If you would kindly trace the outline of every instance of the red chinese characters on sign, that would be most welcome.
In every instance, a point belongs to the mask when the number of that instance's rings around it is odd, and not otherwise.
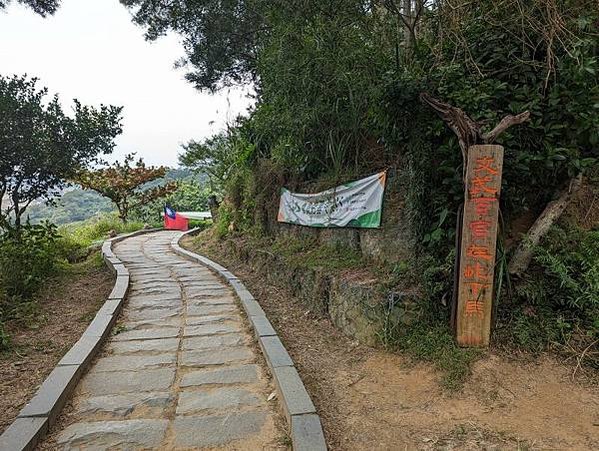
[[[478,221],[472,221],[469,225],[471,234],[475,237],[484,239],[489,237],[491,223],[487,220],[480,220]]]
[[[495,164],[494,157],[482,156],[475,159],[467,194],[473,207],[474,217],[468,218],[467,229],[463,232],[469,234],[469,244],[465,250],[466,264],[462,273],[467,289],[467,298],[464,305],[464,312],[467,317],[483,318],[485,301],[489,302],[492,294],[492,268],[494,257],[494,251],[491,247],[491,232],[495,230],[492,223],[491,211],[497,202],[498,186],[496,178],[499,177],[499,170]]]
[[[471,199],[472,203],[473,203],[476,214],[480,216],[484,216],[484,217],[488,216],[493,205],[497,201],[497,197],[487,197],[481,196],[483,197],[478,197]]]

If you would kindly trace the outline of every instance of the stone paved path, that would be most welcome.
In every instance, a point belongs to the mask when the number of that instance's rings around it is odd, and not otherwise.
[[[219,449],[277,449],[281,442],[281,436],[274,423],[278,423],[276,401],[268,401],[267,397],[273,391],[262,362],[230,289],[206,268],[174,254],[168,245],[176,232],[165,231],[130,238],[114,246],[114,252],[127,266],[131,275],[131,287],[120,322],[105,346],[105,352],[96,361],[77,388],[68,426],[55,437],[60,449]]]

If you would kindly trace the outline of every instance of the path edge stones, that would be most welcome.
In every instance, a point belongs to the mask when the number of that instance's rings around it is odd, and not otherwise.
[[[236,276],[223,266],[203,256],[182,248],[179,243],[185,236],[197,233],[199,229],[193,229],[175,236],[171,242],[171,247],[176,254],[198,262],[214,271],[232,287],[240,300],[262,350],[275,383],[278,397],[283,407],[292,441],[293,449],[297,451],[326,451],[327,447],[320,418],[292,360],[260,305],[245,286]]]
[[[117,319],[127,294],[130,281],[129,272],[123,263],[112,251],[112,244],[137,235],[154,232],[162,229],[143,229],[106,240],[101,247],[103,260],[116,276],[114,287],[107,299],[87,328],[79,339],[62,358],[40,387],[34,396],[23,408],[13,422],[0,437],[0,451],[32,451],[44,437],[57,418],[64,405],[112,329]]]

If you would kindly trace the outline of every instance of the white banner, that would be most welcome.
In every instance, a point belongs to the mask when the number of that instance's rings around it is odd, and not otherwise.
[[[345,227],[376,228],[380,227],[382,212],[382,204],[386,179],[386,172],[381,172],[360,180],[352,182],[315,194],[305,194],[293,193],[283,187],[279,206],[278,221],[281,222],[316,227]]]

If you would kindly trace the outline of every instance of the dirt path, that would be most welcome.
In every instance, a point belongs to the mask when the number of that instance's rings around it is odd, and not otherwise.
[[[98,266],[90,261],[78,264],[68,273],[48,282],[46,288],[35,298],[39,309],[35,311],[34,321],[27,327],[14,321],[7,324],[11,339],[11,350],[0,354],[0,434],[11,424],[21,409],[33,396],[41,384],[68,350],[79,338],[97,311],[105,301],[113,286],[113,280],[109,270],[104,265]]]
[[[277,402],[268,398],[273,389],[260,354],[256,349],[231,290],[206,268],[175,255],[169,246],[174,232],[159,232],[130,238],[115,245],[114,253],[125,263],[131,274],[130,291],[122,319],[105,347],[105,351],[78,385],[70,410],[61,421],[58,429],[41,448],[50,449],[286,449]]]
[[[325,319],[313,315],[284,289],[263,283],[262,279],[248,267],[229,257],[224,246],[219,249],[210,248],[197,250],[220,262],[242,279],[260,302],[294,360],[322,418],[328,445],[334,450],[491,449],[553,449],[586,450],[599,449],[599,388],[587,382],[571,382],[571,369],[547,357],[532,363],[513,362],[493,354],[476,364],[471,378],[462,392],[454,394],[445,393],[438,384],[438,376],[429,365],[412,365],[399,355],[382,352],[351,342]],[[188,239],[185,246],[194,247]]]

